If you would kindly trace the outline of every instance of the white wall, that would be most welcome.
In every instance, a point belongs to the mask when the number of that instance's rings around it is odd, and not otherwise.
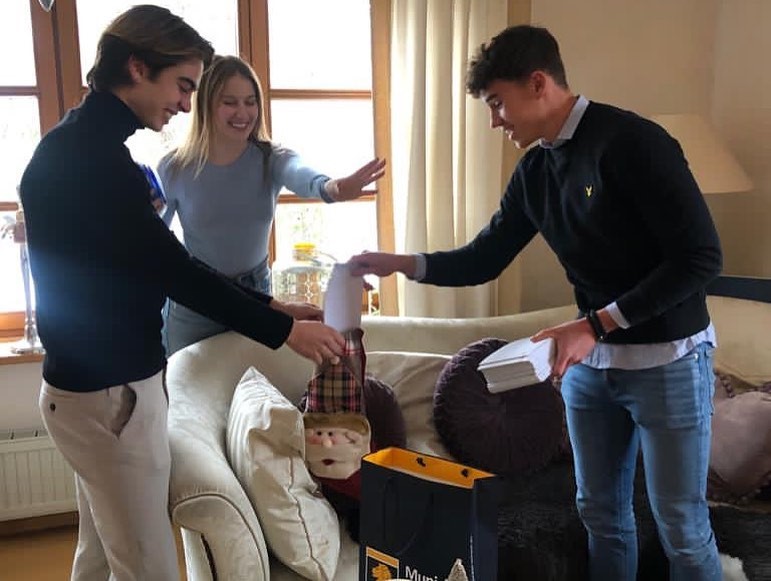
[[[707,196],[707,200],[721,235],[724,253],[724,272],[731,274],[771,277],[771,63],[771,3],[767,0],[723,0],[718,22],[713,97],[713,120],[726,141],[754,182],[754,191],[739,194]]]
[[[42,422],[37,404],[42,375],[42,363],[24,363],[22,364],[14,364],[0,365],[0,396],[2,403],[0,407],[0,429],[23,428],[35,428],[42,427]]]

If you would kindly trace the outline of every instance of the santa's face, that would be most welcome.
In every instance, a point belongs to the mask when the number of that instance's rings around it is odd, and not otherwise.
[[[362,456],[369,452],[370,440],[369,436],[348,428],[331,426],[306,428],[305,432],[306,440],[306,461],[312,474],[323,478],[346,479],[360,469]]]

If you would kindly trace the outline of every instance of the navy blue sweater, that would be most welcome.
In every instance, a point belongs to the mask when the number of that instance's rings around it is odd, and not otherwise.
[[[632,327],[613,331],[606,340],[615,343],[649,343],[671,341],[692,335],[709,325],[704,288],[721,270],[722,256],[718,237],[707,207],[677,141],[656,124],[633,113],[602,104],[590,102],[572,138],[559,148],[550,149],[535,147],[528,151],[515,169],[498,209],[489,223],[469,244],[452,251],[427,254],[425,283],[447,286],[477,285],[496,278],[539,231],[556,254],[574,288],[579,310],[599,309],[615,301]]]
[[[45,380],[57,388],[74,391],[91,391],[146,378],[160,371],[166,363],[161,340],[161,308],[167,296],[274,349],[283,344],[291,329],[292,318],[269,307],[267,295],[254,296],[190,256],[159,218],[150,203],[148,183],[123,142],[141,126],[135,114],[119,99],[110,93],[90,93],[81,105],[72,111],[40,142],[21,181],[21,198],[25,214],[31,267],[35,284],[39,332],[46,351],[43,372]]]

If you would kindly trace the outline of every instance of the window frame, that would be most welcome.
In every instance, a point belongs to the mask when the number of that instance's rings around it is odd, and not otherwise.
[[[32,96],[37,99],[38,106],[40,135],[43,135],[57,123],[63,114],[62,105],[62,95],[61,70],[59,64],[59,47],[55,41],[57,31],[60,25],[57,14],[68,10],[59,11],[54,9],[50,12],[44,11],[37,0],[28,0],[32,30],[33,52],[35,71],[35,85],[0,85],[0,97]],[[23,311],[13,311],[9,312],[0,312],[0,340],[23,336],[25,315]],[[0,212],[16,212],[19,208],[19,203],[14,199],[2,198],[0,202]]]
[[[268,129],[271,130],[271,101],[276,100],[330,99],[368,99],[372,100],[374,145],[376,157],[386,158],[390,157],[389,89],[388,73],[390,69],[389,41],[391,0],[370,0],[372,90],[319,90],[274,88],[271,82],[270,69],[268,0],[238,0],[248,12],[249,29],[239,30],[241,57],[250,62],[261,81],[265,95],[265,118]],[[360,201],[375,202],[378,248],[382,252],[394,252],[395,247],[394,238],[392,191],[390,169],[386,165],[386,174],[379,181],[373,193],[363,196]],[[396,280],[393,276],[380,280],[380,312],[385,315],[394,315],[398,314]],[[303,204],[324,203],[317,200],[300,199],[293,196],[279,196],[278,204]],[[270,236],[269,249],[271,258],[276,257],[275,232],[273,228]]]
[[[266,124],[271,127],[269,102],[273,99],[357,99],[368,98],[372,100],[375,155],[384,159],[390,156],[390,125],[388,118],[390,85],[388,75],[390,68],[389,40],[391,0],[370,0],[371,19],[372,91],[280,89],[273,89],[270,82],[268,23],[268,0],[237,0],[238,55],[251,64],[264,84],[266,104]],[[38,100],[41,136],[53,128],[68,110],[80,102],[86,90],[81,83],[79,39],[75,0],[55,2],[50,12],[44,11],[37,0],[29,0],[33,41],[36,84],[28,86],[0,86],[0,96],[35,96]],[[379,180],[376,191],[363,197],[361,201],[375,201],[379,251],[394,252],[393,206],[391,196],[391,175],[387,165],[385,176]],[[0,312],[0,339],[22,337],[24,325],[24,312]],[[396,284],[395,276],[381,280],[380,291],[381,314],[397,315]],[[14,211],[19,208],[15,200],[0,199],[0,211]],[[279,203],[320,203],[287,196],[279,198]],[[275,253],[275,234],[271,233],[270,249],[272,257]]]

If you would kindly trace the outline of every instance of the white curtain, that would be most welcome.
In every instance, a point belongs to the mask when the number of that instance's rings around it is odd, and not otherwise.
[[[392,166],[396,251],[409,253],[451,249],[465,244],[485,225],[497,207],[501,196],[502,133],[490,130],[488,110],[484,103],[467,95],[465,91],[465,77],[468,61],[478,47],[507,26],[507,0],[392,0],[391,39],[391,96]],[[497,282],[466,288],[442,288],[411,282],[399,276],[399,313],[407,316],[464,317],[496,315]]]

